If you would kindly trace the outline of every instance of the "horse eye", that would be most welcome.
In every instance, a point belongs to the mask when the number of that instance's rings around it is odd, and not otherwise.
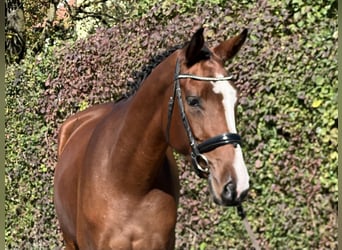
[[[187,102],[189,106],[194,107],[199,107],[200,105],[200,98],[195,96],[188,96],[190,97],[186,97]]]

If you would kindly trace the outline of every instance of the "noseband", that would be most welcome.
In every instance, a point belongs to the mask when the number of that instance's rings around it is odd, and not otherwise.
[[[223,146],[228,144],[232,144],[236,147],[238,144],[241,145],[241,138],[239,134],[233,133],[224,133],[214,137],[210,138],[199,144],[196,141],[194,137],[188,120],[186,115],[182,97],[179,79],[183,79],[190,78],[195,80],[204,81],[216,81],[231,80],[233,77],[205,77],[188,74],[180,74],[180,65],[179,60],[177,60],[175,73],[174,80],[174,90],[173,97],[170,97],[168,108],[168,114],[167,135],[169,138],[169,132],[171,120],[175,99],[176,97],[177,99],[180,110],[182,121],[188,137],[191,149],[191,154],[192,164],[197,175],[202,178],[207,178],[209,174],[209,163],[207,158],[202,154],[213,150],[218,147]]]

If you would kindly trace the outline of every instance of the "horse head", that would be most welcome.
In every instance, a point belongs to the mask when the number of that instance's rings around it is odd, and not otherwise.
[[[212,48],[206,47],[203,35],[203,28],[200,28],[193,36],[188,44],[183,47],[177,54],[177,59],[173,90],[169,90],[174,94],[170,97],[168,117],[163,120],[168,120],[167,129],[167,137],[169,144],[179,152],[186,155],[191,155],[192,161],[196,171],[200,177],[208,178],[210,190],[214,200],[218,204],[228,206],[239,205],[246,196],[249,188],[249,177],[242,153],[240,137],[237,133],[235,122],[235,114],[238,97],[238,92],[224,68],[225,62],[235,56],[243,44],[247,36],[247,30],[236,36]]]

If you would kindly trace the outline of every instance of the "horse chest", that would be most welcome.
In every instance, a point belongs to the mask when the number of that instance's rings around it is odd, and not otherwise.
[[[170,195],[158,189],[154,189],[141,199],[141,201],[132,206],[129,200],[119,202],[107,207],[106,216],[97,219],[102,220],[101,227],[96,228],[88,225],[83,228],[88,232],[82,232],[82,235],[92,235],[83,241],[89,241],[84,245],[91,245],[90,249],[152,249],[173,249],[174,245],[174,232],[176,221],[176,213],[177,205],[175,199]],[[89,229],[93,230],[90,233]]]

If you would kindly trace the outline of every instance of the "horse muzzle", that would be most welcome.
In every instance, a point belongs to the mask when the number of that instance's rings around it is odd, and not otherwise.
[[[248,191],[250,189],[243,190],[242,192],[238,192],[237,189],[236,184],[231,180],[229,180],[226,184],[219,188],[218,189],[217,185],[214,191],[213,181],[213,177],[211,175],[209,178],[209,189],[215,203],[222,206],[237,206],[241,204],[245,199],[247,197]]]

